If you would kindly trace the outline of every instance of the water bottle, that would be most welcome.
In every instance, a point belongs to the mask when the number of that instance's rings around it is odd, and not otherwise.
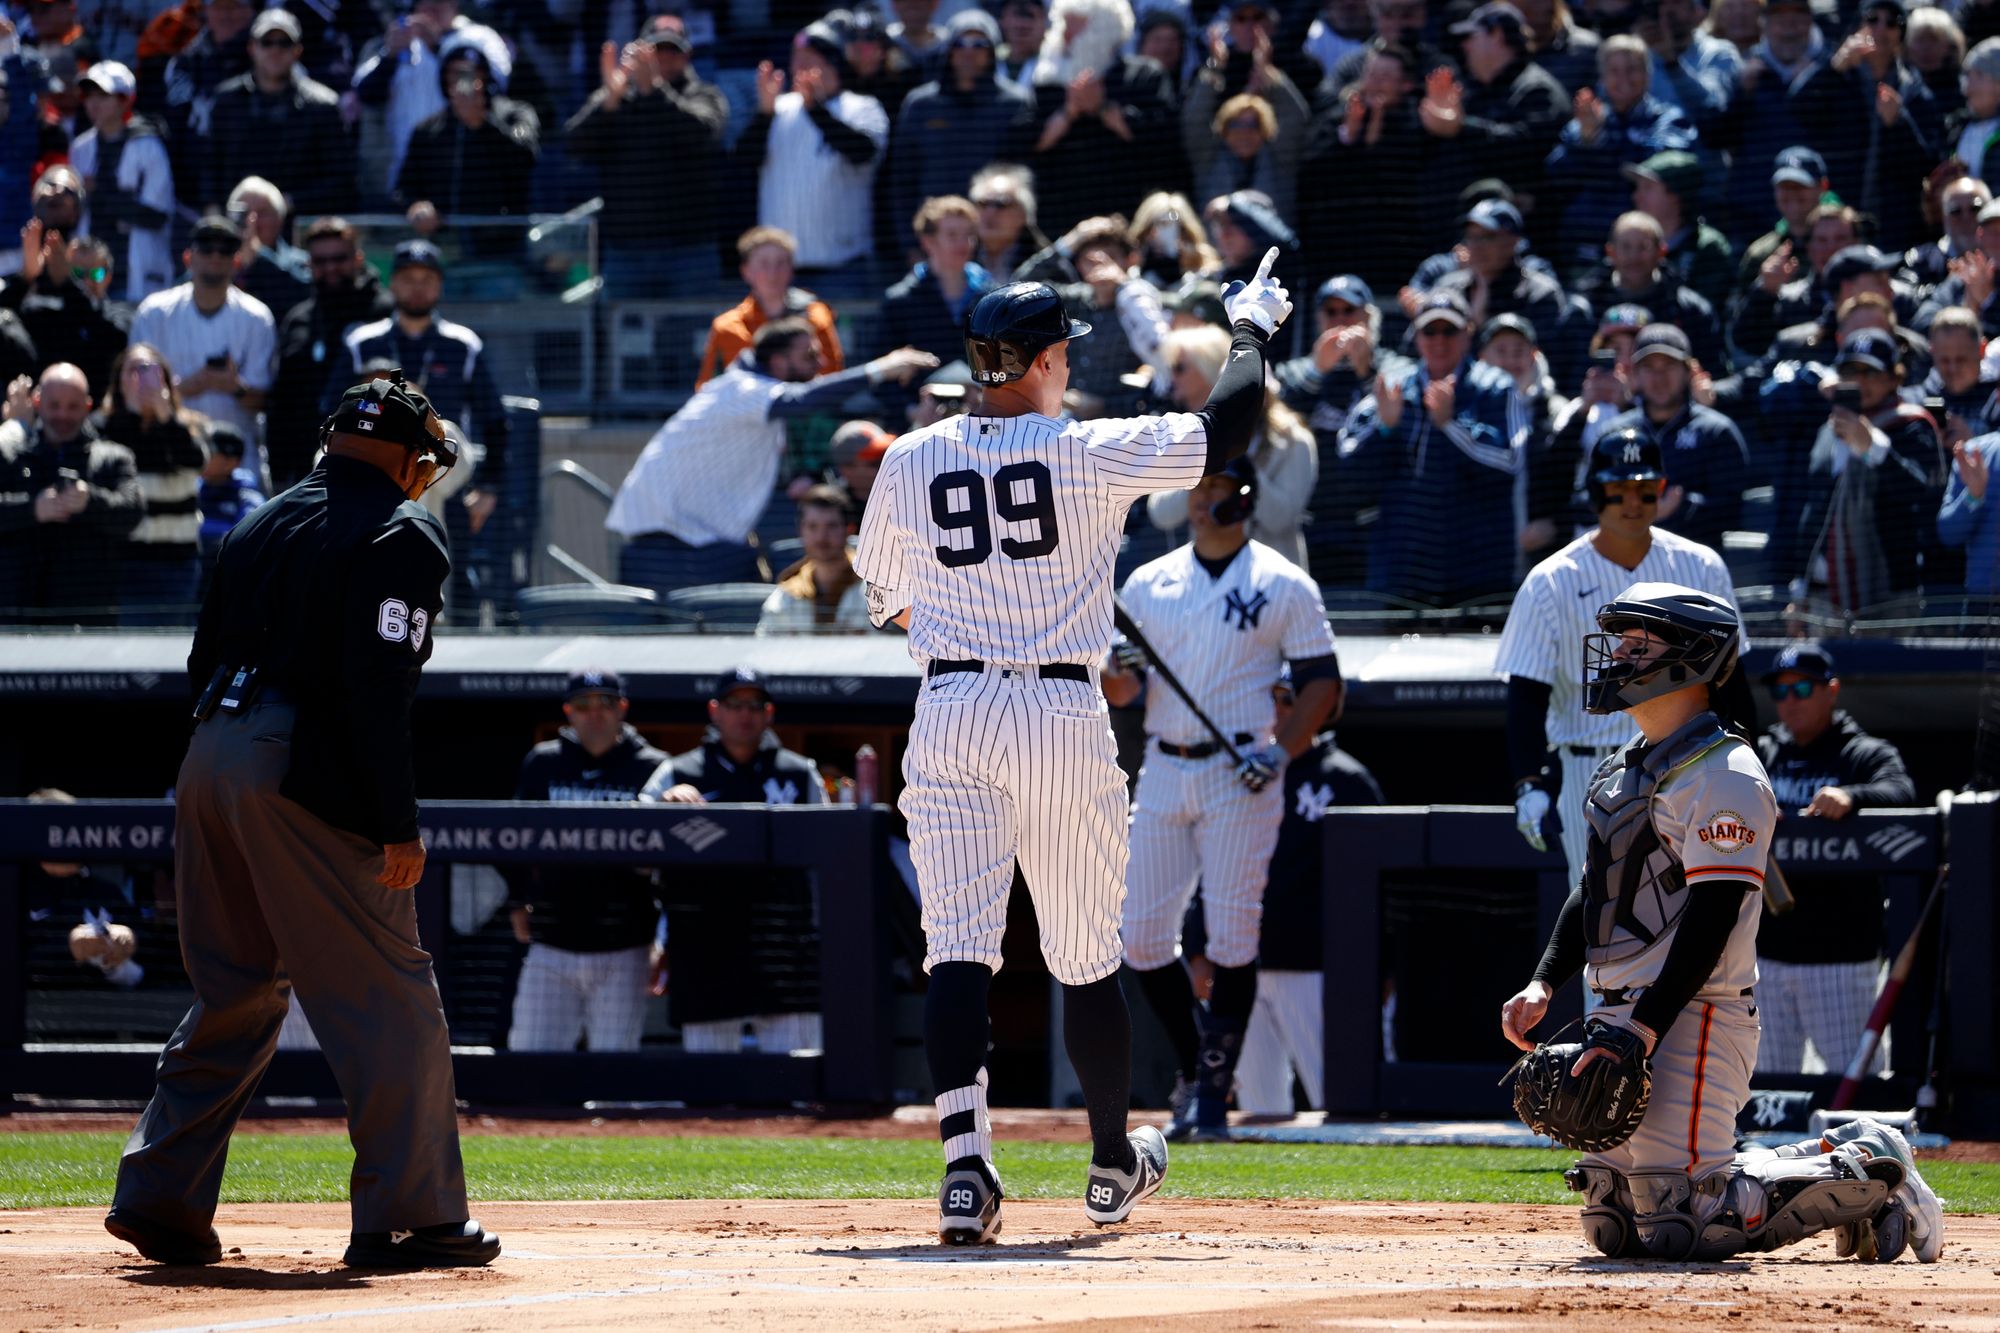
[[[855,753],[855,770],[856,802],[858,806],[864,808],[872,806],[876,800],[878,789],[879,766],[877,753],[872,745],[863,744]]]

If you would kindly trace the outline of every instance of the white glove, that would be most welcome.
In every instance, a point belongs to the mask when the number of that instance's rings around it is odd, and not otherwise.
[[[1547,847],[1542,830],[1543,822],[1549,811],[1551,803],[1549,795],[1538,788],[1529,788],[1517,797],[1515,803],[1516,822],[1517,828],[1527,843],[1537,851],[1546,851]]]
[[[1293,309],[1287,290],[1270,274],[1279,252],[1276,246],[1267,251],[1254,278],[1247,284],[1239,281],[1230,283],[1223,293],[1224,308],[1232,323],[1238,320],[1247,320],[1261,329],[1267,336],[1272,335]]]

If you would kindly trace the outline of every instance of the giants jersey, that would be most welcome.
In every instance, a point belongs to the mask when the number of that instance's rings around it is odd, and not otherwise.
[[[1191,543],[1134,570],[1122,591],[1128,610],[1168,668],[1185,683],[1223,732],[1269,736],[1276,713],[1270,690],[1283,662],[1328,656],[1335,650],[1317,585],[1310,576],[1272,548],[1250,540],[1219,577],[1211,577],[1195,557]],[[1176,692],[1157,682],[1147,693],[1145,730],[1173,744],[1195,744],[1209,739],[1207,730]]]
[[[1495,671],[1505,677],[1521,676],[1553,687],[1544,729],[1551,746],[1615,747],[1624,743],[1633,732],[1630,719],[1620,714],[1588,715],[1582,707],[1583,636],[1599,632],[1596,611],[1634,583],[1655,581],[1674,583],[1712,593],[1735,608],[1731,576],[1715,550],[1655,526],[1649,551],[1636,568],[1628,570],[1599,554],[1588,532],[1536,565],[1525,578],[1512,604],[1498,647]]]
[[[1208,442],[1202,417],[1174,412],[1163,416],[1066,422],[1035,414],[1006,418],[958,416],[901,436],[884,457],[863,518],[854,567],[869,586],[870,611],[878,623],[898,610],[909,609],[909,654],[918,661],[975,659],[1013,665],[1099,664],[1112,636],[1112,575],[1129,506],[1152,490],[1192,488],[1203,475]]]

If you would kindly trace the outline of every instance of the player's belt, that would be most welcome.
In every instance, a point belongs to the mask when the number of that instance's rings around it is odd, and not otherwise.
[[[1594,746],[1566,745],[1562,747],[1566,753],[1572,756],[1589,758],[1607,756],[1621,748],[1616,745]]]
[[[1645,991],[1645,987],[1592,988],[1604,1006],[1616,1006],[1636,1001]],[[1739,992],[1739,997],[1753,997],[1754,987],[1744,987]]]
[[[1160,752],[1175,757],[1195,760],[1208,758],[1223,751],[1223,745],[1217,741],[1204,742],[1191,745],[1178,745],[1156,738],[1155,743]],[[1233,737],[1233,744],[1240,747],[1254,742],[1255,738],[1248,733],[1236,733]]]
[[[952,660],[935,659],[929,663],[926,674],[932,677],[953,673],[974,673],[984,671],[988,664],[981,659]],[[1035,667],[1035,672],[1041,679],[1063,679],[1088,683],[1090,677],[1088,669],[1081,664],[1057,663]]]

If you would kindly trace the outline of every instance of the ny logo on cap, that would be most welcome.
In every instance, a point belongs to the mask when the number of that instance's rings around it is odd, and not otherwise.
[[[1639,464],[1643,459],[1642,446],[1637,443],[1629,443],[1624,447],[1623,456],[1623,462],[1630,464]]]

